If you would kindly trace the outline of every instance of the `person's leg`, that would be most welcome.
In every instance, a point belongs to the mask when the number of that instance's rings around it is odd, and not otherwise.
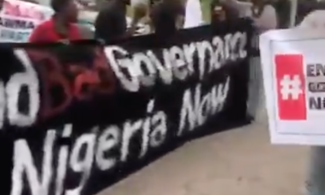
[[[306,195],[325,195],[325,147],[312,147],[311,154],[311,161],[309,165],[308,176],[306,183]]]

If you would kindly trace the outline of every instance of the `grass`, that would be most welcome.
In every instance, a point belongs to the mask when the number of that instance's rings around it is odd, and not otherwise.
[[[204,20],[208,22],[210,21],[210,6],[211,0],[201,0],[201,7],[203,15]]]

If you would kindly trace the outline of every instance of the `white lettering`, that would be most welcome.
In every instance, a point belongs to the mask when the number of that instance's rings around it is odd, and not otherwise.
[[[130,54],[125,50],[117,46],[109,47],[105,49],[106,54],[117,76],[121,81],[125,89],[132,91],[138,91],[141,86],[153,86],[157,77],[161,79],[164,84],[171,84],[174,78],[182,81],[194,73],[198,74],[200,79],[203,79],[205,76],[213,71],[218,69],[229,61],[234,61],[240,58],[245,58],[247,54],[246,47],[247,40],[246,33],[237,32],[233,34],[228,34],[223,37],[217,36],[210,41],[206,40],[194,43],[186,44],[182,46],[173,46],[168,49],[163,49],[157,52],[149,51]],[[198,59],[197,70],[196,72],[193,62],[197,55]],[[162,56],[158,57],[161,52]]]
[[[100,136],[98,140],[98,147],[96,153],[96,160],[98,168],[103,171],[106,170],[110,169],[114,167],[116,163],[116,158],[110,157],[105,157],[105,153],[116,147],[119,142],[120,138],[120,129],[116,126],[111,126],[107,128],[106,128]]]
[[[156,68],[153,65],[150,59],[146,54],[142,53],[137,53],[133,55],[133,66],[135,66],[140,70],[144,70],[146,71],[141,71],[139,78],[140,83],[144,86],[150,86],[154,85],[155,76],[156,72]],[[146,72],[148,73],[143,73]]]
[[[5,88],[4,84],[1,80],[0,82],[0,129],[2,129],[6,118],[5,116],[6,112],[6,105]]]
[[[140,131],[143,123],[143,119],[142,121],[141,119],[134,122],[128,121],[123,125],[123,130],[122,143],[121,152],[120,161],[125,162],[127,159],[128,154],[129,150],[129,146],[132,138],[136,135],[136,133]]]
[[[125,50],[117,46],[112,46],[110,47],[105,47],[105,53],[109,61],[111,66],[115,73],[115,74],[119,79],[123,87],[127,90],[134,92],[139,90],[140,86],[140,84],[138,78],[134,75],[139,75],[141,71],[135,68],[137,67],[133,66],[133,62],[132,60],[128,58],[124,58],[117,60],[116,55],[128,56],[128,52]],[[128,77],[123,73],[122,69],[128,72],[129,76]]]
[[[70,160],[70,166],[73,171],[76,172],[82,173],[81,178],[81,180],[79,186],[75,188],[70,190],[66,190],[66,195],[80,195],[80,194],[90,175],[90,173],[93,161],[94,153],[94,148],[96,139],[96,135],[92,133],[88,133],[80,136],[76,141],[72,150]],[[80,152],[81,153],[83,145],[85,148],[86,146],[85,154],[82,159]],[[95,130],[99,127],[94,127]]]
[[[14,163],[14,166],[12,174],[12,184],[11,195],[22,195],[23,186],[25,183],[23,180],[23,175],[25,171],[27,178],[32,195],[48,195],[49,190],[49,186],[52,175],[52,166],[51,168],[53,157],[52,150],[54,142],[56,138],[55,131],[53,130],[49,130],[45,139],[43,151],[44,157],[43,156],[42,176],[39,175],[35,166],[31,151],[28,145],[27,141],[22,139],[15,141],[14,146],[14,155],[13,159]],[[40,182],[38,178],[42,178]]]
[[[203,124],[207,120],[209,116],[213,115],[222,110],[228,93],[229,87],[230,78],[228,77],[225,84],[220,84],[213,87],[211,91],[202,97],[201,86],[200,84],[196,86],[194,92],[190,89],[186,90],[183,97],[183,102],[181,112],[180,124],[178,134],[180,137],[183,133],[184,129],[188,129],[190,131]]]
[[[69,148],[67,145],[60,147],[59,153],[58,162],[56,178],[56,184],[55,195],[62,195],[63,189],[63,184],[65,180],[66,172],[67,168],[68,154]],[[68,124],[64,126],[64,127],[62,135],[62,138],[68,138],[71,136],[72,130],[72,124]]]
[[[7,102],[8,115],[9,121],[11,125],[22,126],[29,126],[33,124],[36,120],[37,115],[40,105],[39,85],[37,75],[35,71],[29,58],[24,50],[15,50],[15,55],[22,63],[25,67],[25,72],[16,73],[11,77],[6,86]],[[28,113],[23,113],[18,110],[19,98],[23,89],[26,89],[28,97],[23,98],[29,100],[28,107]]]
[[[177,46],[172,46],[174,47],[170,48],[169,53],[171,64],[173,64],[173,68],[172,69],[176,78],[180,79],[178,80],[183,80],[187,78],[188,74],[188,71],[186,65],[187,65],[184,52],[181,48]]]

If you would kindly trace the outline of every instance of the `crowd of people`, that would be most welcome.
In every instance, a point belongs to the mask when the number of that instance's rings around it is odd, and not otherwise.
[[[138,23],[145,18],[145,22],[150,28],[150,32],[165,36],[169,36],[177,32],[179,29],[195,27],[204,24],[203,19],[200,0],[157,0],[153,2],[152,0],[104,0],[94,24],[95,31],[93,37],[86,36],[80,31],[80,26],[76,25],[78,17],[78,7],[75,0],[51,0],[51,7],[54,11],[54,15],[49,19],[36,26],[29,38],[29,42],[56,42],[69,40],[94,39],[100,39],[108,43],[112,41],[126,38],[134,35]],[[210,20],[213,23],[236,19],[240,17],[247,17],[253,20],[254,25],[259,33],[280,27],[278,14],[274,6],[266,0],[251,0],[247,1],[229,0],[212,0],[210,7]],[[325,147],[316,147],[314,149],[310,174],[307,185],[307,195],[317,195],[324,194],[325,190],[325,156]],[[325,28],[322,15],[325,15],[325,11],[316,11],[305,17],[300,26],[307,28]],[[260,64],[256,64],[255,71],[256,79],[253,83],[258,83],[262,81],[261,77]],[[128,5],[132,10],[131,25],[128,27],[126,16]],[[252,115],[256,115],[257,107],[249,108]],[[34,3],[38,0],[23,0]],[[0,10],[4,1],[0,0]],[[278,0],[278,2],[285,2],[285,0]],[[254,106],[259,106],[255,102]],[[256,96],[255,91],[252,95]],[[290,10],[286,9],[287,13]]]
[[[80,30],[80,25],[76,25],[78,17],[78,7],[75,0],[51,0],[51,7],[54,11],[54,15],[48,20],[43,22],[36,27],[30,37],[29,42],[50,42],[64,40],[74,40],[94,38],[108,42],[126,38],[134,35],[140,20],[150,27],[150,33],[154,33],[168,36],[175,33],[180,29],[198,26],[204,24],[203,19],[200,0],[107,0],[103,0],[99,11],[97,17],[94,22],[94,30],[93,37],[85,37]],[[233,0],[212,0],[210,7],[211,22],[217,22],[225,20],[231,20],[240,17],[250,17],[258,27],[263,31],[277,27],[277,15],[274,7],[264,1],[258,0],[252,0],[248,2]],[[127,7],[131,7],[132,11],[131,24],[128,26],[126,15],[127,15]]]

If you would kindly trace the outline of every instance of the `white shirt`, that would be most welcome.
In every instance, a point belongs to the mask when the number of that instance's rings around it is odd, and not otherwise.
[[[184,28],[189,28],[198,26],[202,25],[203,21],[202,14],[201,5],[199,0],[187,0],[186,6],[185,19]]]
[[[314,28],[320,29],[325,28],[325,10],[315,10],[307,15],[303,20],[297,27],[302,28],[311,28],[316,29]]]

